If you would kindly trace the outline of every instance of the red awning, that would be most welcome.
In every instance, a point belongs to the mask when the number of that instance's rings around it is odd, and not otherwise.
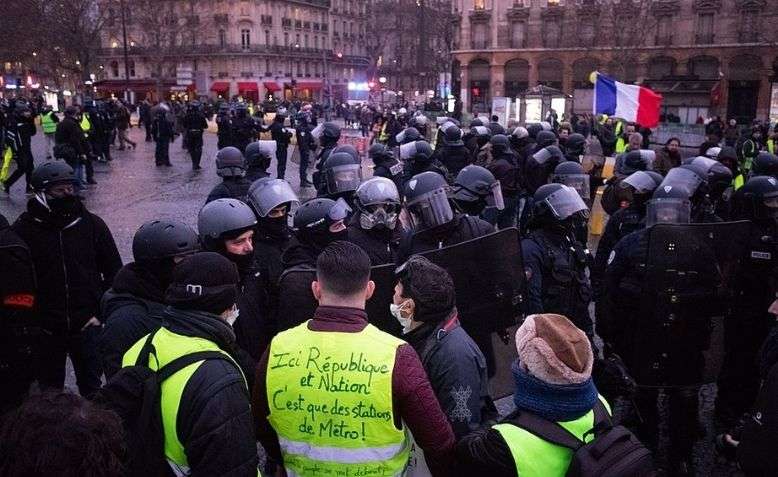
[[[224,82],[218,81],[211,84],[210,90],[214,92],[225,92],[229,91],[230,87],[230,83],[228,82]]]
[[[267,90],[268,92],[272,93],[281,90],[281,88],[276,81],[265,81],[264,83],[263,81],[263,85]]]
[[[237,84],[239,93],[240,92],[257,92],[258,90],[258,86],[256,82],[238,82]]]
[[[320,82],[302,81],[298,81],[294,88],[297,90],[302,90],[307,89],[314,90],[318,90],[322,89],[322,83]],[[289,88],[293,87],[289,82],[285,85]]]

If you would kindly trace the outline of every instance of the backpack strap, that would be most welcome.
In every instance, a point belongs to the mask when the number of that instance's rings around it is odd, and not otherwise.
[[[593,409],[594,415],[594,427],[596,428],[603,425],[607,427],[613,427],[612,419],[601,399],[598,398],[596,403]]]
[[[548,442],[577,451],[584,443],[566,429],[557,423],[545,419],[537,415],[524,411],[517,411],[517,414],[509,422]]]
[[[136,359],[135,366],[148,366],[149,358],[152,354],[156,357],[156,350],[152,342],[156,334],[160,328],[158,328],[148,335]]]
[[[219,359],[232,362],[223,352],[215,351],[202,351],[200,352],[196,352],[182,356],[172,361],[161,368],[157,371],[158,381],[161,382],[169,378],[174,374],[186,367],[199,361]]]

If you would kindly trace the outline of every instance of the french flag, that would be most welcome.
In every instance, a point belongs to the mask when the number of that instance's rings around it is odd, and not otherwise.
[[[619,82],[598,72],[595,72],[596,78],[595,82],[593,110],[595,114],[605,114],[632,122],[648,128],[656,127],[659,122],[662,95],[642,86],[632,85]]]

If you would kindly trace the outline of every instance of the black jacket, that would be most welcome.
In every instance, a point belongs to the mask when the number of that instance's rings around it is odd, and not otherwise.
[[[456,214],[453,220],[447,224],[415,233],[411,232],[405,234],[401,240],[398,252],[398,264],[406,261],[411,255],[460,243],[494,232],[494,226],[479,218],[462,214]]]
[[[300,324],[312,318],[318,304],[311,290],[311,283],[315,278],[316,260],[320,251],[313,247],[294,240],[290,246],[282,255],[282,262],[284,270],[279,279],[278,332],[283,331]]]
[[[270,129],[272,140],[276,141],[277,147],[285,147],[289,145],[292,133],[285,130],[283,123],[278,121],[274,121],[270,127]]]
[[[27,204],[27,210],[14,223],[13,228],[30,248],[37,277],[39,290],[37,309],[43,327],[51,331],[78,332],[92,316],[99,317],[99,304],[103,293],[110,288],[113,279],[122,265],[112,234],[103,220],[80,206],[75,219],[65,221],[54,215],[36,199],[32,197]]]
[[[225,177],[222,182],[216,185],[209,194],[206,200],[206,204],[218,199],[227,198],[240,200],[245,202],[247,194],[252,182],[244,177]]]
[[[66,145],[70,147],[76,155],[82,155],[86,153],[86,150],[84,146],[84,135],[82,130],[75,118],[66,116],[56,127],[55,136],[55,143],[58,145]]]
[[[159,316],[164,309],[164,295],[166,287],[154,273],[133,262],[124,266],[115,276],[112,287],[103,296],[100,309],[104,325],[99,341],[99,347],[106,379],[110,379],[120,369],[124,353],[141,338],[161,326]]]
[[[778,457],[772,445],[778,438],[778,401],[775,397],[778,392],[778,366],[774,365],[768,375],[758,396],[753,410],[745,420],[740,436],[734,436],[741,442],[737,448],[737,456],[740,466],[747,476],[766,476],[778,474]]]
[[[433,157],[445,166],[451,176],[455,178],[461,169],[473,163],[473,157],[470,151],[466,146],[462,145],[463,146],[444,146],[436,149]]]
[[[255,262],[242,278],[240,286],[240,292],[237,299],[237,305],[240,313],[233,326],[236,337],[236,342],[240,349],[246,352],[254,363],[258,361],[273,335],[268,336],[267,329],[272,321],[268,307],[269,300],[265,285],[265,279],[260,268]]]
[[[193,476],[237,476],[256,477],[258,460],[248,389],[244,374],[249,373],[253,374],[253,370],[241,370],[229,361],[218,359],[203,362],[188,381],[181,397],[177,420],[177,434],[184,447]],[[203,312],[183,311],[167,307],[162,315],[166,328],[177,334],[205,339],[214,343],[238,361],[234,335],[231,327],[217,316]]]
[[[460,438],[477,429],[486,421],[497,417],[497,411],[489,394],[487,368],[485,357],[476,344],[459,324],[457,319],[453,317],[453,321],[445,320],[439,323],[426,323],[402,336],[418,353],[436,396],[451,425],[456,437]]]
[[[399,234],[392,230],[366,230],[361,228],[358,223],[358,213],[355,221],[348,226],[348,241],[357,245],[361,248],[368,254],[372,266],[382,265],[395,262],[396,251],[399,244]]]

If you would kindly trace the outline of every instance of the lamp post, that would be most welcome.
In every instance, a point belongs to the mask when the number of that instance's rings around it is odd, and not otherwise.
[[[123,41],[123,49],[125,77],[125,86],[124,97],[126,102],[130,103],[129,76],[129,69],[127,33],[126,28],[126,23],[125,0],[120,0],[121,18]]]
[[[381,91],[381,105],[383,109],[384,103],[384,98],[385,86],[387,82],[387,78],[383,76],[381,76],[380,78],[379,76],[379,80]]]

